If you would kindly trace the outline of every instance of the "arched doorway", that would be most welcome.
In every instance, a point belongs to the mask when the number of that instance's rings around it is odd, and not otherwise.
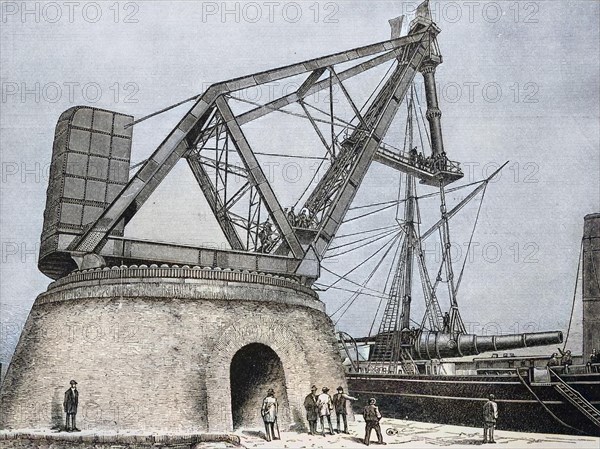
[[[232,360],[230,368],[231,401],[233,425],[234,429],[242,427],[249,428],[262,427],[263,423],[260,412],[263,400],[269,388],[273,388],[279,404],[279,416],[285,415],[289,407],[288,402],[285,376],[282,363],[278,355],[268,346],[258,343],[251,343],[238,350]]]

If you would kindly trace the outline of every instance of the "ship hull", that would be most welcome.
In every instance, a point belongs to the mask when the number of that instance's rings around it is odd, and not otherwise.
[[[515,375],[471,375],[463,376],[423,375],[415,376],[403,375],[347,374],[347,381],[351,394],[360,398],[355,404],[358,413],[371,397],[375,397],[382,413],[385,417],[437,423],[478,427],[482,426],[482,406],[489,394],[494,394],[499,410],[497,429],[547,433],[583,434],[600,436],[600,429],[558,392],[553,384],[532,385],[528,387]],[[562,375],[563,380],[579,392],[596,408],[600,408],[600,374]]]

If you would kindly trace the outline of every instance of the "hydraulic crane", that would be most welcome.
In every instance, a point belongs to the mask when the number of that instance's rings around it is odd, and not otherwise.
[[[39,267],[48,277],[59,278],[74,270],[122,264],[170,264],[207,266],[263,272],[294,277],[310,286],[320,275],[320,261],[339,228],[364,177],[373,161],[416,176],[424,183],[440,187],[463,177],[459,164],[446,159],[443,147],[435,80],[435,68],[442,60],[437,41],[440,30],[432,21],[426,0],[419,8],[406,36],[400,36],[402,18],[391,20],[393,37],[389,40],[214,84],[194,99],[194,104],[152,154],[118,192],[106,196],[105,201],[93,209],[84,201],[87,212],[77,225],[66,225],[60,215],[65,208],[62,197],[47,204]],[[305,220],[296,221],[282,206],[243,128],[247,124],[293,105],[299,105],[326,148],[330,165],[304,204]],[[187,161],[231,249],[217,249],[137,240],[123,237],[122,230],[181,158]],[[406,154],[392,151],[384,146],[383,140],[418,71],[423,73],[433,156],[444,155],[444,166],[420,166]],[[340,123],[333,111],[334,98],[330,95],[330,113],[327,120],[332,130],[331,142],[327,140],[317,123],[324,122],[309,112],[308,96],[337,86],[354,114],[352,132],[338,141],[332,129]],[[300,76],[304,77],[299,89],[237,114],[232,108],[237,92]],[[346,86],[346,81],[380,65],[392,62],[393,68],[369,104],[360,109]],[[87,132],[96,138],[93,122],[87,129],[65,113],[65,119],[57,126],[56,149],[70,155],[72,139],[63,137],[65,133]],[[129,121],[117,127],[113,118],[112,141],[125,134],[134,122]],[[61,181],[61,166],[52,164],[51,179]],[[53,194],[58,182],[49,186],[49,199]],[[113,165],[111,149],[108,164]]]

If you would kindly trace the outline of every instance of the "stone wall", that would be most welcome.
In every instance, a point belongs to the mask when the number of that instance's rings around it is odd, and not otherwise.
[[[195,434],[176,436],[164,436],[137,434],[129,435],[77,434],[78,433],[66,434],[19,432],[0,432],[0,446],[4,449],[124,449],[201,449],[240,447],[240,437],[233,434]]]
[[[62,400],[71,379],[77,380],[80,397],[77,424],[80,429],[109,431],[144,430],[171,432],[227,432],[233,429],[230,372],[231,360],[240,349],[251,344],[262,344],[274,351],[283,368],[281,427],[302,426],[304,414],[302,403],[312,384],[327,385],[333,391],[339,385],[346,386],[331,322],[323,311],[323,306],[314,293],[290,280],[260,280],[260,274],[248,283],[240,273],[199,270],[169,268],[159,279],[154,272],[122,268],[118,276],[98,276],[97,271],[60,280],[36,299],[2,387],[2,428],[55,428],[63,425]],[[262,390],[270,383],[268,379],[255,387]],[[266,391],[252,393],[265,396]]]

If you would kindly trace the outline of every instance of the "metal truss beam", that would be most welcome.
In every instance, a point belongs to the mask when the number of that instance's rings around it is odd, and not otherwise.
[[[241,114],[237,118],[239,124],[242,125],[271,113],[320,91],[328,88],[330,82],[328,78],[315,83],[313,86],[307,89],[301,94],[299,90],[291,93],[251,110]],[[338,74],[339,79],[344,80],[351,78],[364,72],[369,69],[390,61],[398,57],[399,51],[395,49],[357,65],[343,71]],[[333,79],[333,85],[337,84],[337,80]]]
[[[295,258],[303,258],[304,252],[297,237],[279,203],[243,132],[226,100],[221,96],[216,99],[216,105],[229,131],[235,146],[242,161],[249,175],[249,178],[254,187],[258,190],[263,201],[278,230]]]
[[[346,149],[348,155],[340,154],[341,165],[332,164],[329,176],[324,176],[305,205],[313,213],[324,211],[317,236],[313,242],[318,255],[322,256],[333,238],[343,219],[371,163],[407,91],[425,56],[429,51],[429,38],[423,38],[415,46],[410,57],[407,61],[401,61],[396,69],[369,108],[364,118],[370,130],[356,130],[349,139],[355,142],[352,149]],[[332,189],[336,190],[332,201]]]
[[[299,103],[306,115],[322,143],[326,149],[328,154],[333,158],[335,155],[333,151],[334,142],[332,139],[331,147],[325,138],[311,114],[309,113],[308,109],[305,104],[301,99]]]
[[[220,197],[217,192],[209,176],[200,162],[197,157],[187,157],[187,162],[199,185],[203,192],[205,197],[225,236],[232,249],[237,250],[243,250],[244,248],[241,240],[235,229],[231,219],[228,215]]]
[[[301,261],[293,258],[255,252],[240,251],[182,245],[127,239],[109,236],[106,245],[98,252],[111,264],[131,263],[140,264],[165,263],[194,266],[220,267],[285,275],[293,274]]]
[[[111,204],[79,239],[75,240],[69,248],[75,254],[97,252],[99,247],[116,224],[124,217],[128,220],[138,211],[155,189],[171,170],[180,158],[184,156],[188,150],[188,139],[200,133],[203,126],[209,119],[212,112],[211,107],[218,90],[210,87],[197,101],[194,105],[142,166]]]
[[[340,52],[271,70],[269,70],[250,75],[237,78],[217,84],[216,86],[223,86],[225,92],[232,92],[294,76],[313,71],[326,68],[330,66],[377,54],[389,50],[397,49],[411,43],[419,41],[426,33],[421,31],[420,33],[414,33],[404,37],[388,40],[346,51]]]

